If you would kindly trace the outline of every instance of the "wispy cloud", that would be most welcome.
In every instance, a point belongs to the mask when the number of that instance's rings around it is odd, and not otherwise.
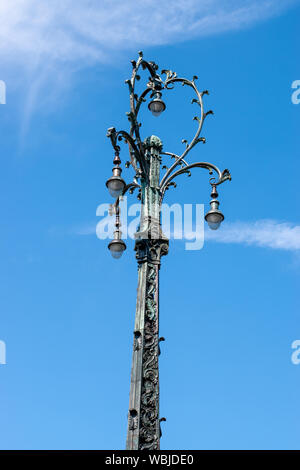
[[[205,235],[205,240],[212,240],[221,243],[227,243],[251,245],[261,247],[265,247],[278,250],[284,250],[295,251],[300,250],[300,226],[292,223],[282,223],[272,220],[261,220],[251,223],[239,222],[223,224],[219,230],[215,231],[207,231]]]
[[[238,222],[228,223],[224,222],[219,229],[215,231],[205,228],[205,233],[204,238],[205,242],[212,241],[223,243],[238,244],[269,248],[277,250],[281,250],[296,251],[300,250],[300,225],[287,222],[280,222],[268,219],[266,220],[260,220],[252,222]],[[71,233],[78,235],[96,235],[96,222],[91,224],[79,225],[72,229]],[[185,230],[183,241],[190,240],[195,236],[195,232],[187,233]],[[177,233],[174,229],[171,238],[173,238],[175,231],[178,239],[178,233],[182,233],[182,229]]]
[[[1,0],[0,5],[0,57],[2,70],[6,69],[11,77],[10,88],[21,86],[24,99],[22,106],[20,141],[21,148],[35,108],[51,108],[62,89],[69,85],[72,72],[90,65],[108,63],[121,56],[124,51],[133,49],[138,50],[149,45],[168,44],[203,36],[241,29],[279,14],[300,0],[213,0],[75,0],[53,0],[49,1],[33,0]]]
[[[96,228],[97,222],[95,223],[87,223],[82,225],[78,225],[72,228],[70,231],[71,234],[76,235],[82,236],[87,235],[95,235],[96,237]]]
[[[164,44],[181,41],[189,38],[240,29],[278,14],[299,0],[232,0],[225,2],[221,0],[143,0],[138,2],[134,0],[51,0],[51,2],[32,0],[12,0],[0,3],[0,55],[11,61],[20,60],[29,67],[34,67],[45,60],[83,64],[108,61],[112,51],[134,47]]]

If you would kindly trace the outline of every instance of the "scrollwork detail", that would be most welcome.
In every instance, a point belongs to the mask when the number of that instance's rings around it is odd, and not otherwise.
[[[159,449],[159,440],[160,436],[159,429],[159,388],[158,365],[159,348],[158,329],[158,315],[156,298],[157,280],[157,266],[152,264],[148,263],[147,269],[146,288],[145,320],[144,331],[143,364],[141,398],[140,421],[140,427],[139,450],[155,450]]]

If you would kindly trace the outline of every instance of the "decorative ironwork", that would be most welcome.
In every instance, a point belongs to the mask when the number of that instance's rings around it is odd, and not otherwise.
[[[160,210],[165,193],[171,186],[176,187],[175,179],[182,174],[190,175],[193,168],[205,168],[212,177],[208,180],[213,188],[232,178],[228,169],[222,171],[215,165],[205,162],[188,163],[187,158],[190,151],[200,142],[205,143],[205,138],[202,134],[203,125],[207,117],[214,112],[204,110],[204,97],[209,94],[207,90],[199,91],[196,85],[197,75],[190,79],[178,77],[176,73],[170,70],[162,70],[159,75],[157,63],[145,61],[140,51],[137,61],[132,60],[132,75],[125,83],[129,86],[130,110],[127,114],[130,125],[129,133],[123,130],[117,131],[114,127],[108,128],[107,135],[110,139],[116,155],[119,156],[121,142],[127,144],[129,152],[129,160],[125,163],[126,168],[132,167],[134,171],[133,181],[125,186],[113,205],[116,215],[121,195],[138,189],[138,197],[142,204],[141,222],[136,237],[135,247],[138,264],[138,290],[134,336],[131,381],[130,402],[128,418],[127,449],[159,449],[161,432],[159,423],[166,418],[159,419],[159,391],[158,358],[160,353],[159,342],[165,339],[159,338],[158,277],[161,256],[168,254],[168,241],[162,232],[160,224]],[[181,139],[185,147],[181,155],[171,152],[163,152],[161,140],[155,136],[149,137],[143,141],[140,134],[139,110],[148,98],[155,98],[149,104],[149,109],[155,114],[154,106],[160,106],[160,113],[166,108],[161,95],[174,89],[177,83],[190,88],[196,93],[191,103],[197,105],[199,112],[194,116],[197,126],[194,136],[189,142],[185,139]],[[140,72],[147,71],[149,75],[145,88],[139,95],[136,91],[136,82],[141,79]],[[172,164],[161,166],[162,156],[170,157]],[[165,171],[160,180],[161,169]],[[212,215],[216,214],[215,207]]]
[[[130,159],[125,166],[132,166],[135,172],[134,184],[138,185],[137,180],[142,179],[148,182],[149,176],[149,168],[146,163],[145,158],[145,150],[147,147],[147,141],[143,142],[140,135],[140,128],[141,124],[138,119],[140,108],[146,100],[147,95],[156,91],[173,90],[177,83],[190,87],[195,93],[196,97],[192,99],[191,103],[197,104],[200,109],[199,115],[195,115],[193,119],[197,122],[197,129],[194,136],[190,142],[183,138],[182,141],[185,145],[185,149],[181,155],[169,152],[161,152],[161,154],[169,156],[175,160],[170,167],[162,166],[166,171],[161,180],[159,185],[161,197],[160,200],[162,202],[166,190],[170,187],[172,180],[182,173],[190,174],[190,170],[197,167],[208,169],[211,175],[214,171],[218,179],[214,184],[221,184],[227,179],[232,179],[228,170],[221,171],[214,165],[204,162],[197,162],[189,165],[185,159],[189,152],[200,142],[205,143],[206,139],[201,133],[205,119],[208,115],[213,114],[212,110],[204,111],[203,97],[209,94],[208,90],[199,91],[196,85],[197,76],[193,76],[192,80],[185,78],[178,77],[176,73],[170,70],[162,70],[161,75],[158,74],[158,66],[153,62],[148,62],[144,60],[142,52],[139,52],[139,58],[135,61],[131,61],[133,69],[131,78],[125,81],[129,88],[130,102],[130,111],[126,113],[130,124],[130,132],[122,131],[118,131],[113,127],[109,128],[107,134],[111,141],[115,151],[120,152],[119,142],[123,141],[128,144]],[[135,92],[136,81],[140,81],[139,69],[147,70],[150,74],[145,90],[139,95]],[[160,76],[165,74],[165,80]],[[181,170],[176,170],[179,165]]]
[[[138,426],[138,414],[136,410],[135,409],[131,409],[129,412],[129,429],[130,431],[134,431]]]
[[[146,290],[146,303],[145,314],[144,337],[143,362],[141,396],[140,421],[140,435],[139,448],[142,450],[154,450],[159,449],[159,416],[158,416],[159,402],[158,352],[158,313],[157,304],[155,299],[156,287],[156,274],[157,266],[149,263],[148,268]]]

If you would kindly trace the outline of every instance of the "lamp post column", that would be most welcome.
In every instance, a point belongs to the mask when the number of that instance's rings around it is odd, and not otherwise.
[[[168,240],[162,233],[160,225],[160,196],[159,185],[161,140],[157,137],[151,136],[145,140],[144,144],[147,173],[141,180],[141,217],[139,230],[136,234],[136,242],[135,247],[138,264],[138,281],[132,363],[127,436],[126,448],[130,450],[149,450],[160,449],[159,399],[159,372],[158,367],[159,345],[159,277],[160,257],[168,253]]]

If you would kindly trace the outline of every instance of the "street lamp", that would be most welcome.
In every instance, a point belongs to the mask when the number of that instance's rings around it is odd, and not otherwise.
[[[121,178],[122,169],[120,167],[121,161],[119,157],[119,151],[120,150],[116,151],[115,157],[113,162],[115,166],[114,166],[112,171],[113,175],[112,177],[107,180],[106,185],[109,191],[110,195],[114,198],[118,198],[123,192],[126,186],[126,185],[125,181]]]
[[[209,210],[205,216],[205,219],[212,230],[217,230],[224,219],[224,216],[220,210],[218,209],[219,205],[219,201],[217,201],[218,194],[216,188],[216,184],[212,184],[212,190],[211,195],[212,199],[210,202],[211,209]]]
[[[193,168],[203,168],[211,174],[216,176],[209,179],[212,189],[210,207],[205,219],[211,229],[216,230],[225,218],[219,209],[217,186],[231,178],[229,170],[220,171],[215,165],[205,162],[187,163],[186,156],[194,146],[200,142],[205,143],[205,138],[200,135],[206,117],[213,111],[204,112],[203,97],[208,91],[199,92],[196,86],[196,76],[191,80],[179,77],[170,70],[162,70],[159,76],[157,64],[144,60],[141,51],[137,61],[132,61],[132,77],[127,81],[130,97],[130,110],[127,114],[130,124],[130,131],[117,130],[113,127],[108,129],[107,135],[110,139],[115,152],[113,174],[106,184],[111,195],[116,198],[113,208],[116,215],[116,227],[113,240],[108,244],[113,257],[119,258],[127,247],[121,238],[119,208],[120,197],[128,191],[132,193],[138,188],[138,197],[141,201],[140,225],[136,234],[135,250],[138,263],[138,284],[133,346],[129,408],[126,448],[130,450],[154,450],[160,448],[160,423],[166,418],[159,418],[159,380],[158,357],[160,353],[159,343],[165,339],[159,337],[159,272],[161,257],[167,254],[169,242],[161,227],[161,206],[166,190],[175,185],[174,179],[181,174],[190,174]],[[151,100],[148,107],[154,116],[158,116],[167,108],[162,99],[162,90],[172,90],[177,82],[194,89],[196,97],[191,101],[200,107],[200,114],[194,118],[198,124],[195,136],[189,143],[184,139],[185,149],[181,155],[162,151],[162,141],[153,135],[142,141],[140,134],[140,125],[137,115],[149,92]],[[132,166],[135,173],[132,183],[128,184],[121,178],[120,157],[120,140],[128,145],[130,159],[125,166]],[[140,79],[138,73],[140,69],[147,70],[150,75],[145,89],[139,96],[135,91],[136,81]],[[161,179],[160,174],[162,155],[174,159],[169,168],[163,166],[166,170]]]
[[[165,104],[162,100],[161,98],[162,94],[159,92],[155,92],[152,97],[155,96],[155,98],[149,103],[148,108],[152,113],[155,117],[157,117],[166,109],[166,105]]]
[[[122,256],[123,253],[126,249],[126,244],[121,238],[122,233],[120,229],[121,224],[120,219],[120,211],[119,204],[114,205],[114,209],[116,216],[116,220],[115,225],[116,229],[114,232],[114,236],[113,240],[109,243],[108,248],[113,258],[118,259]]]

